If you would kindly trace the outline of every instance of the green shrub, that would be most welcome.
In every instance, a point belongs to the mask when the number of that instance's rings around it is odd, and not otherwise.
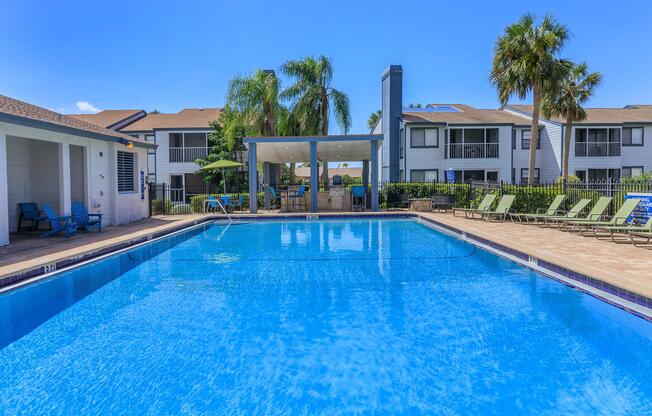
[[[161,215],[172,212],[173,205],[170,200],[163,200],[155,199],[151,201],[152,215]]]
[[[451,195],[455,195],[455,206],[460,207],[469,207],[470,187],[468,184],[452,184],[425,182],[423,183],[389,183],[385,184],[382,190],[379,194],[380,200],[380,206],[386,208],[389,200],[398,199],[398,195],[406,195],[410,198],[430,198],[434,195],[438,194]]]

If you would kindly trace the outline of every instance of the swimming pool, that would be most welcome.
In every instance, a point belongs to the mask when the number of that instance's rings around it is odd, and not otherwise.
[[[63,273],[55,277],[0,296],[0,413],[13,414],[307,414],[396,413],[475,414],[491,413],[512,414],[652,414],[652,323],[457,239],[438,232],[414,219],[350,219],[317,221],[254,221],[240,225],[209,224]]]

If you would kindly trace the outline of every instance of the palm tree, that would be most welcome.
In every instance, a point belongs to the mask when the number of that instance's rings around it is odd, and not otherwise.
[[[593,94],[596,87],[600,84],[602,77],[599,72],[589,73],[587,63],[581,63],[577,65],[573,65],[566,78],[562,81],[556,95],[545,95],[542,101],[541,109],[546,118],[557,117],[562,117],[565,121],[565,126],[563,156],[563,164],[562,179],[568,180],[568,173],[571,137],[573,122],[580,121],[587,119],[587,115],[583,105]]]
[[[371,114],[368,119],[368,125],[370,132],[371,133],[372,133],[376,125],[380,119],[382,115],[381,109],[377,111],[372,113]]]
[[[349,100],[348,95],[330,86],[333,76],[333,68],[331,60],[323,55],[317,58],[309,57],[299,60],[291,60],[285,63],[281,69],[283,73],[294,79],[294,84],[289,87],[282,93],[282,97],[293,102],[292,112],[301,125],[304,134],[320,134],[324,136],[328,135],[331,111],[330,107],[333,106],[333,114],[340,128],[345,135],[351,127],[351,120]],[[323,183],[328,185],[328,164],[324,162],[323,175]]]
[[[547,15],[538,26],[533,15],[526,14],[515,23],[506,27],[503,35],[499,37],[495,45],[492,69],[490,75],[491,82],[496,86],[501,104],[506,106],[512,94],[524,100],[530,92],[533,100],[533,112],[532,117],[528,183],[533,184],[536,159],[536,152],[539,136],[538,127],[539,123],[540,105],[544,94],[554,94],[559,87],[561,80],[565,79],[571,65],[569,61],[558,58],[557,54],[563,46],[569,35],[566,26],[557,23],[553,17]]]
[[[230,81],[228,89],[226,106],[234,115],[233,124],[243,127],[248,134],[267,136],[273,136],[277,134],[277,122],[283,110],[279,102],[279,82],[274,71],[257,70],[254,74],[248,77],[236,77]]]

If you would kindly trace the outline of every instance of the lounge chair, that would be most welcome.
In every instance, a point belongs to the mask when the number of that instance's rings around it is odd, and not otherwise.
[[[101,232],[102,224],[102,220],[103,214],[99,214],[89,213],[85,205],[79,202],[71,202],[71,208],[73,216],[77,224],[79,229],[87,230],[91,228],[97,228],[99,233]]]
[[[497,206],[495,210],[491,211],[487,211],[479,213],[483,219],[492,220],[505,221],[510,212],[512,206],[515,200],[515,195],[503,195],[499,201]]]
[[[594,228],[594,235],[599,239],[611,239],[614,243],[630,242],[630,233],[652,233],[652,215],[644,225],[616,225],[598,226]]]
[[[20,213],[18,226],[16,231],[31,230],[37,230],[38,228],[39,222],[48,220],[47,218],[41,215],[41,213],[36,203],[30,202],[26,203],[19,203]],[[22,225],[25,220],[31,222],[31,225],[26,227]]]
[[[510,213],[509,215],[511,220],[520,222],[525,223],[536,223],[542,221],[547,217],[552,217],[558,215],[560,212],[560,207],[566,197],[565,195],[557,195],[553,200],[547,209],[545,208],[539,208],[536,213]]]
[[[574,217],[570,218],[566,216],[562,217],[550,217],[545,219],[546,224],[551,225],[556,225],[560,227],[560,229],[565,229],[565,223],[573,221],[590,221],[588,220],[596,221],[603,217],[609,206],[612,200],[612,197],[600,197],[586,217],[580,218],[579,214]]]
[[[638,247],[643,246],[650,246],[652,243],[652,231],[648,231],[644,232],[640,231],[634,231],[628,233],[629,238],[634,245]]]
[[[351,197],[352,211],[358,211],[356,210],[365,211],[366,209],[366,188],[363,186],[351,186]]]
[[[53,236],[63,231],[66,237],[69,237],[76,234],[77,228],[77,224],[73,216],[64,216],[60,217],[56,215],[53,209],[47,204],[43,204],[42,208],[46,218],[46,220],[50,222],[51,229],[38,235],[41,237],[46,237]]]
[[[469,217],[469,215],[474,216],[472,215],[476,213],[480,213],[488,211],[491,207],[496,198],[496,194],[486,194],[482,200],[479,204],[477,208],[453,208],[453,215],[455,216],[456,212],[462,212],[465,216]]]
[[[578,231],[582,234],[587,234],[585,233],[595,227],[610,226],[623,226],[641,200],[633,197],[633,199],[627,199],[616,213],[607,221],[608,216],[604,215],[599,216],[598,219],[593,219],[588,218],[565,222],[563,226],[567,231]]]
[[[540,226],[551,226],[560,223],[564,221],[578,218],[584,210],[593,200],[586,198],[585,199],[581,199],[568,211],[563,215],[547,216],[541,219],[544,221],[538,225]],[[564,213],[560,209],[559,213]]]

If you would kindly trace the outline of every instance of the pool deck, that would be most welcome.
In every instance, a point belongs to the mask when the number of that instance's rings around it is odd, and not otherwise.
[[[375,213],[376,215],[395,215],[416,214],[435,223],[492,243],[509,248],[570,271],[590,277],[648,298],[652,298],[652,250],[634,247],[630,244],[618,244],[551,229],[512,223],[494,223],[455,217],[449,213],[412,213],[395,211]],[[0,288],[53,270],[52,264],[57,269],[158,237],[185,228],[194,224],[224,216],[192,214],[194,215],[156,216],[133,224],[107,227],[101,232],[80,232],[77,236],[70,238],[61,237],[39,238],[34,234],[12,236],[12,245],[0,247]],[[306,218],[307,213],[295,213],[261,212],[255,215],[247,214],[233,215],[234,218],[252,217],[283,218],[293,217]],[[343,212],[327,212],[320,215],[335,216],[355,216],[361,213]],[[362,214],[367,216],[375,214],[367,212]]]
[[[422,213],[420,215],[442,225],[509,248],[568,270],[590,277],[652,299],[652,250],[627,244],[617,244],[610,241],[601,241],[592,236],[588,237],[555,229],[508,222],[504,223],[475,220],[454,216],[449,213]]]

